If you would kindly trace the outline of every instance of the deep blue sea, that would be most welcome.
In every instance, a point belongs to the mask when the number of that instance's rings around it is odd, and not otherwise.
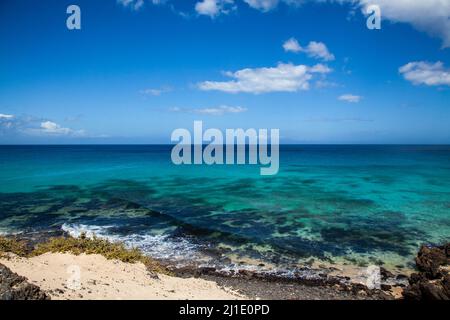
[[[259,166],[243,165],[196,165],[174,166],[170,157],[171,146],[124,145],[120,146],[0,146],[0,233],[24,233],[62,229],[74,235],[84,231],[139,247],[151,256],[180,264],[192,262],[227,266],[246,263],[278,267],[286,267],[316,262],[365,266],[372,264],[382,265],[395,271],[411,268],[418,247],[424,243],[439,243],[450,240],[450,146],[341,146],[281,145],[279,174],[274,176],[259,176]]]

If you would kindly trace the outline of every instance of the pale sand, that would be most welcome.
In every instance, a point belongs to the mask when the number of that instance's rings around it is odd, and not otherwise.
[[[151,300],[174,299],[212,299],[216,300],[223,299],[245,299],[246,297],[226,288],[218,286],[215,282],[194,278],[186,279],[158,274],[158,279],[153,278],[142,263],[131,264],[118,261],[108,260],[100,255],[81,255],[77,256],[69,254],[53,253],[48,253],[40,256],[29,258],[21,258],[13,255],[9,259],[1,258],[0,262],[16,273],[27,278],[29,282],[37,285],[49,293],[52,299],[86,299],[90,300],[103,299],[124,300],[131,299],[141,300],[146,299]],[[76,271],[80,270],[80,282],[76,281]]]

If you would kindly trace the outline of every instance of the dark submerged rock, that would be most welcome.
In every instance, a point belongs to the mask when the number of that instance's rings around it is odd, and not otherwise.
[[[416,258],[416,263],[419,273],[412,274],[409,279],[409,287],[405,289],[404,294],[405,299],[410,300],[450,300],[450,242],[442,246],[422,246]]]
[[[382,280],[386,280],[390,278],[393,278],[394,276],[395,275],[386,269],[382,267],[380,267],[380,272],[381,278]]]
[[[27,279],[13,272],[4,265],[0,264],[0,300],[50,300],[49,296],[37,286],[27,282]]]

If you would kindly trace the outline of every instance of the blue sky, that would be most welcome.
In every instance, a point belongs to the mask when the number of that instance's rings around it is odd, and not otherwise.
[[[0,143],[169,143],[171,131],[177,128],[192,128],[194,120],[203,120],[205,127],[224,128],[279,128],[282,142],[287,143],[450,143],[450,1],[351,0],[335,1],[303,0],[198,0],[194,1],[120,0],[88,0],[52,1],[3,0],[0,5]],[[365,6],[378,3],[382,10],[382,30],[369,30],[366,26]],[[71,3],[81,7],[81,30],[67,30],[66,25],[66,9]]]

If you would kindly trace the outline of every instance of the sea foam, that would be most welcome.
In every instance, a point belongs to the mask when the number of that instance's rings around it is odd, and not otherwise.
[[[106,225],[102,226],[96,225],[74,224],[62,224],[62,230],[74,237],[78,237],[83,233],[90,238],[95,237],[113,242],[120,242],[129,248],[138,248],[145,254],[154,258],[163,260],[167,260],[178,265],[200,258],[199,246],[184,238],[179,237],[175,238],[167,235],[135,234],[121,235],[123,234],[114,233],[115,225]]]

